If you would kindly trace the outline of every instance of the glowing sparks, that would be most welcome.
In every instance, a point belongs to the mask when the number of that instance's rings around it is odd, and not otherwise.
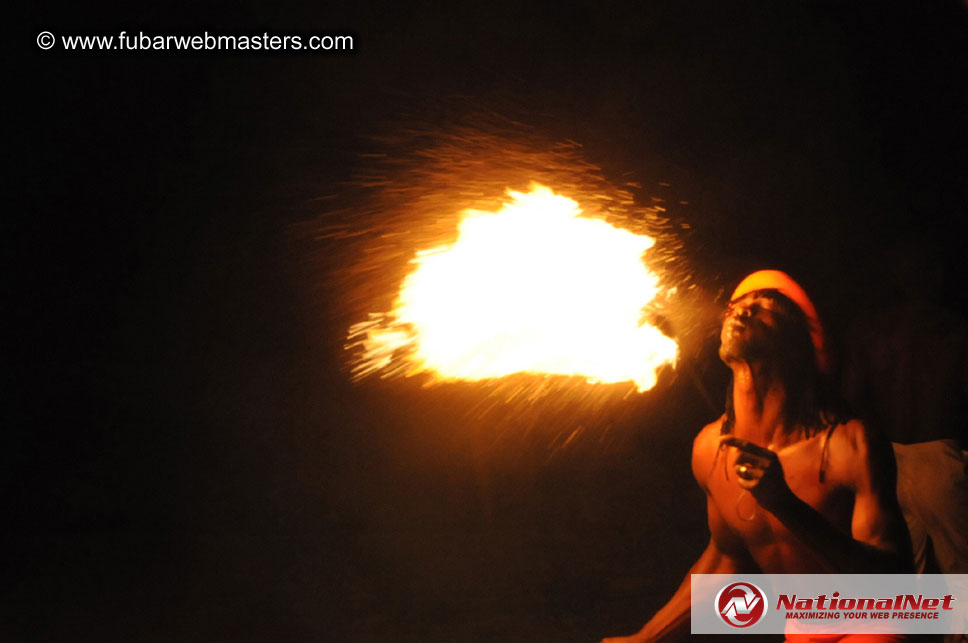
[[[677,344],[654,327],[642,322],[643,308],[659,293],[659,278],[646,267],[642,255],[654,243],[653,239],[611,226],[603,220],[582,217],[578,203],[535,183],[529,193],[507,191],[511,200],[497,212],[465,210],[456,243],[422,251],[412,261],[416,268],[404,279],[391,312],[371,315],[371,319],[350,328],[351,346],[361,346],[354,374],[359,377],[379,372],[387,376],[431,373],[437,380],[482,380],[520,373],[581,376],[591,383],[633,382],[640,392],[654,387],[659,366],[676,361]]]

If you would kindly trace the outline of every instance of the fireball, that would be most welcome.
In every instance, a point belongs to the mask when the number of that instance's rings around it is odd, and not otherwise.
[[[433,381],[481,381],[516,374],[580,376],[590,383],[631,383],[641,392],[654,387],[660,366],[676,362],[677,343],[643,320],[643,310],[660,292],[659,277],[646,266],[642,255],[655,243],[652,238],[615,227],[603,220],[583,216],[578,202],[533,183],[529,192],[507,191],[508,201],[496,212],[469,209],[462,212],[456,242],[416,252],[390,312],[371,314],[369,320],[350,327],[350,347],[359,347],[353,372],[356,378],[378,373],[384,376],[430,374]]]

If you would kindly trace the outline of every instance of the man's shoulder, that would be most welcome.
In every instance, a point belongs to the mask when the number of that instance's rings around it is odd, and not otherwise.
[[[866,425],[859,419],[852,419],[836,425],[833,429],[830,437],[831,443],[830,448],[832,452],[851,457],[865,454],[870,442],[870,432]]]
[[[726,417],[725,414],[704,426],[695,437],[693,444],[693,448],[694,454],[697,450],[704,451],[713,448],[718,448],[722,427]]]
[[[861,420],[853,419],[838,425],[834,428],[829,438],[829,444],[826,449],[831,471],[839,471],[839,477],[845,482],[857,482],[859,478],[866,479],[870,474],[871,451],[874,447],[875,437],[867,426]]]
[[[718,449],[722,426],[725,419],[725,414],[701,429],[693,441],[692,458],[693,473],[700,485],[704,485],[704,480],[711,468]]]

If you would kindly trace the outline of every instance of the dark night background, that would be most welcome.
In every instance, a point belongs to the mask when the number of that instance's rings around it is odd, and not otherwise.
[[[449,3],[385,6],[321,6],[305,11],[224,3],[207,15],[149,8],[106,10],[36,6],[20,25],[7,103],[24,112],[9,120],[8,178],[18,197],[4,215],[6,344],[4,445],[9,545],[5,555],[3,640],[280,641],[589,641],[634,631],[669,596],[708,539],[701,494],[689,477],[688,456],[693,434],[714,416],[689,377],[667,377],[656,391],[614,407],[567,450],[552,445],[573,419],[559,413],[523,437],[463,423],[468,388],[421,389],[414,382],[349,383],[342,346],[350,316],[341,309],[337,263],[348,251],[335,240],[309,242],[292,231],[326,209],[318,197],[337,194],[353,175],[366,170],[368,139],[412,113],[463,105],[505,113],[553,139],[575,139],[609,179],[640,181],[643,202],[667,189],[687,204],[670,214],[691,227],[684,243],[698,282],[714,294],[753,268],[777,265],[802,278],[836,330],[900,297],[893,268],[908,247],[938,259],[946,305],[964,313],[961,221],[966,214],[965,95],[968,11],[963,3],[641,3],[632,9],[582,1],[545,8]],[[123,29],[153,33],[353,33],[358,49],[353,54],[92,53],[37,50],[37,32],[114,34]],[[726,377],[708,346],[694,351],[685,365],[719,401]]]

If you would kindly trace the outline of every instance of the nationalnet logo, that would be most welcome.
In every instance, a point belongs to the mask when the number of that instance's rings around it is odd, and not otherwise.
[[[759,622],[768,608],[768,601],[765,593],[758,586],[745,582],[737,582],[724,586],[717,594],[715,602],[717,613],[722,620],[729,625],[738,628],[747,628]]]
[[[793,574],[781,575],[747,574],[710,575],[695,574],[691,576],[691,631],[695,634],[729,634],[738,631],[777,634],[956,634],[968,632],[968,575],[924,575],[882,574],[857,575]]]

